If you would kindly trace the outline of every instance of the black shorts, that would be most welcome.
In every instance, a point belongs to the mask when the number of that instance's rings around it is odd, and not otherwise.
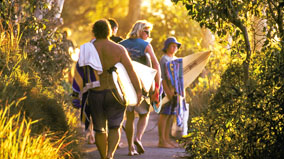
[[[111,90],[107,90],[97,91],[91,90],[89,91],[88,102],[89,107],[90,105],[90,110],[93,122],[93,127],[96,132],[105,132],[107,131],[106,126],[108,126],[108,129],[118,128],[121,126],[124,116],[126,108],[126,107],[120,104],[114,97]]]

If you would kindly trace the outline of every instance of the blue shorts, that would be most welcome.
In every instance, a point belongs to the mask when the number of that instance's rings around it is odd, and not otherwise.
[[[91,90],[89,92],[88,100],[88,104],[90,107],[91,116],[93,121],[93,125],[94,131],[103,133],[107,131],[106,126],[108,126],[108,129],[119,128],[122,124],[126,108],[126,107],[120,104],[114,97],[112,93],[112,90],[103,90],[99,91]]]
[[[171,115],[176,115],[177,111],[176,113],[176,104],[174,104],[173,100],[170,100],[170,101],[166,103],[163,105],[162,106],[160,113],[160,114]]]

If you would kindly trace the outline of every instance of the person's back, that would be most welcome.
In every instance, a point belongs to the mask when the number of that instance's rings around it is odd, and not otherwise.
[[[144,40],[140,38],[131,38],[124,40],[119,43],[122,45],[127,49],[130,56],[132,60],[136,61],[145,65],[146,65],[146,56],[145,52],[146,48],[149,43]]]
[[[106,39],[101,39],[94,41],[94,44],[99,54],[100,58],[103,68],[104,69],[102,74],[100,76],[100,82],[101,86],[96,89],[102,90],[105,89],[111,89],[115,88],[113,81],[112,76],[107,70],[108,70],[116,64],[116,63],[121,62],[127,70],[131,68],[130,67],[132,68],[132,65],[126,60],[130,60],[128,55],[126,49],[122,47],[122,46],[111,41]],[[130,76],[132,76],[131,73]]]

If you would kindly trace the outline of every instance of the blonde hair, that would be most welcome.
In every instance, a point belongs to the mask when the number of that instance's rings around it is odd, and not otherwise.
[[[144,30],[145,29],[149,29],[151,31],[153,27],[153,25],[149,22],[145,20],[139,20],[135,22],[135,23],[132,27],[131,31],[128,33],[127,38],[139,38],[140,34],[140,32]]]

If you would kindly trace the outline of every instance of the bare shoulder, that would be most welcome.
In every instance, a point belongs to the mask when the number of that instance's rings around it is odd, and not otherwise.
[[[112,41],[109,41],[109,45],[111,45],[111,47],[117,49],[115,50],[120,50],[124,48],[123,46],[119,44]]]
[[[149,43],[146,47],[145,51],[151,54],[155,52],[154,51],[152,45]]]

